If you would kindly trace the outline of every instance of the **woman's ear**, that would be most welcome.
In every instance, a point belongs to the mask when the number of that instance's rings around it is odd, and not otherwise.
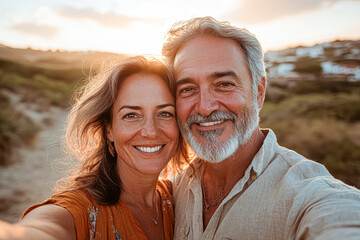
[[[114,142],[113,138],[112,127],[110,123],[106,123],[106,135],[108,139],[112,142]]]

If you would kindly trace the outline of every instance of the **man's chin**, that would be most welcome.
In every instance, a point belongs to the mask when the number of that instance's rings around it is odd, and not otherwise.
[[[224,142],[219,141],[219,139],[214,139],[210,141],[202,138],[198,141],[196,137],[191,134],[186,134],[185,139],[189,144],[194,151],[200,158],[205,160],[211,163],[219,163],[223,161],[228,158],[235,153],[239,146],[238,136],[235,134],[229,139]]]

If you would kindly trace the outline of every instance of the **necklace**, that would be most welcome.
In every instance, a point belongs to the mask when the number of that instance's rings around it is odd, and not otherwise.
[[[229,190],[226,194],[224,188],[223,186],[222,186],[217,189],[217,197],[210,203],[208,203],[208,199],[206,195],[206,192],[204,188],[204,175],[207,165],[206,161],[205,164],[202,174],[201,180],[201,184],[203,195],[203,209],[204,213],[208,212],[210,208],[214,207],[219,205],[224,198],[230,192]]]
[[[157,214],[156,220],[147,213],[144,208],[139,205],[135,200],[134,202],[134,200],[128,193],[128,195],[133,202],[149,217],[154,223],[156,225],[158,224],[159,214],[157,203],[155,206],[156,206],[156,210]]]

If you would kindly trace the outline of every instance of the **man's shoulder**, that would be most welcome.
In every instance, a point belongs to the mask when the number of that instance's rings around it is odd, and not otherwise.
[[[333,177],[326,168],[325,166],[315,161],[309,159],[292,150],[280,146],[277,153],[276,157],[276,161],[283,166],[283,175],[282,179],[284,183],[288,182],[294,188],[300,188],[329,189],[336,189],[340,190],[349,189],[359,191],[345,184],[341,181]]]
[[[304,177],[309,177],[312,175],[326,175],[326,176],[330,175],[325,166],[317,162],[307,158],[293,150],[287,148],[282,146],[279,146],[276,155],[276,160],[281,161],[282,161],[284,165],[286,165],[289,170],[295,171],[299,171],[303,173]]]

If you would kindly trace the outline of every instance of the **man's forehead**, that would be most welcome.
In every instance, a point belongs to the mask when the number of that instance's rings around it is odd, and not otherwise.
[[[245,55],[235,41],[227,39],[211,36],[201,36],[190,40],[180,48],[175,57],[174,62],[175,77],[178,81],[179,75],[188,74],[196,74],[197,72],[208,71],[226,71],[233,70],[233,68],[243,64],[247,65]]]

